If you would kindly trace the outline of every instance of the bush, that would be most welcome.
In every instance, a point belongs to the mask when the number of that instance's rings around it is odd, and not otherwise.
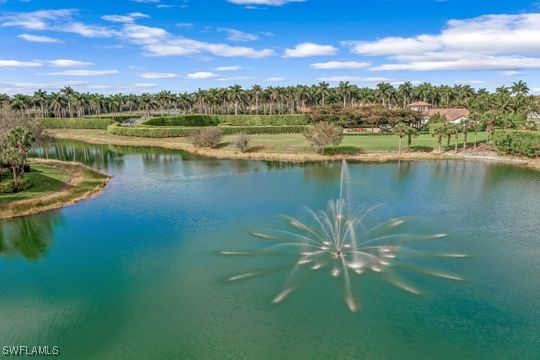
[[[50,118],[41,120],[41,123],[44,128],[53,129],[101,129],[105,130],[108,126],[116,123],[116,121],[112,119],[108,118],[99,119],[97,118]]]
[[[234,144],[241,152],[245,152],[249,147],[251,140],[250,136],[248,134],[244,133],[239,133],[234,142]]]
[[[176,137],[189,137],[195,131],[201,129],[197,127],[163,127],[141,126],[124,127],[115,125],[112,125],[107,128],[108,133],[115,135],[145,137],[155,138]],[[227,126],[219,127],[223,134],[224,135],[232,135],[242,133],[253,135],[258,134],[301,134],[309,126],[298,125],[296,126],[278,126],[238,127]]]
[[[304,135],[308,142],[321,153],[324,154],[324,149],[331,145],[336,146],[340,144],[344,136],[342,128],[333,125],[327,122],[319,122],[312,128],[306,130]]]
[[[200,115],[181,115],[183,116],[158,117],[152,118],[144,123],[145,125],[160,126],[175,126],[192,127],[213,126],[217,126],[219,122],[218,118],[214,116]]]
[[[287,115],[222,115],[217,117],[221,123],[233,126],[280,126],[301,125],[305,125],[309,123],[309,119],[306,115],[296,114],[291,114]]]
[[[207,115],[190,115],[168,116],[152,118],[144,123],[147,125],[156,126],[178,126],[191,127],[216,126],[220,124],[232,126],[278,126],[305,125],[309,123],[309,118],[305,115],[294,114],[290,115],[217,115],[213,116]]]
[[[27,189],[31,187],[32,185],[31,181],[26,178],[22,178],[18,180],[17,184],[14,183],[13,180],[8,181],[0,182],[0,193],[16,193]]]
[[[512,130],[504,131],[500,130],[495,132],[493,140],[498,150],[504,153],[514,155],[532,157],[540,157],[540,133],[535,131],[518,131]]]
[[[219,128],[213,127],[211,128],[199,129],[193,132],[191,136],[191,141],[194,146],[198,147],[202,147],[217,148],[221,142],[223,137],[222,131]]]

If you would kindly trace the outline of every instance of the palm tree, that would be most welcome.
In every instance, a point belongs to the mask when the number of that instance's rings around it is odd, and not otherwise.
[[[32,102],[37,106],[40,108],[40,114],[42,118],[45,117],[45,110],[47,103],[47,93],[40,89],[35,92],[34,93],[32,97]]]
[[[343,107],[347,106],[347,101],[351,95],[352,91],[351,85],[350,85],[349,81],[344,81],[346,82],[341,81],[338,86],[337,90],[343,101]]]
[[[407,125],[403,123],[398,123],[398,124],[394,126],[392,130],[394,134],[396,134],[399,138],[398,154],[401,154],[402,141],[405,136],[407,135],[407,131],[408,125]]]
[[[245,96],[244,91],[240,85],[236,84],[234,85],[229,87],[229,89],[228,96],[229,100],[234,102],[234,111],[235,115],[239,115],[238,114],[239,103],[243,101],[244,97]]]
[[[411,100],[413,95],[414,88],[411,82],[406,82],[402,84],[401,84],[398,89],[398,93],[402,100],[402,108],[406,108],[408,104],[412,102]]]
[[[524,96],[528,95],[530,90],[526,82],[525,82],[521,80],[517,82],[516,83],[515,81],[511,87],[511,93],[518,96]]]
[[[260,100],[262,92],[262,87],[259,85],[255,84],[254,86],[253,84],[251,91],[255,100],[255,107],[256,115],[259,115]]]
[[[316,86],[316,90],[315,94],[321,98],[321,105],[324,106],[326,101],[325,101],[327,96],[330,94],[329,83],[325,82],[321,82]]]
[[[17,94],[11,99],[10,104],[12,110],[17,111],[22,115],[20,116],[24,115],[31,103],[30,99],[27,95]]]
[[[442,148],[441,144],[444,137],[447,133],[447,127],[445,123],[435,123],[431,125],[430,126],[429,130],[432,135],[432,136],[437,138],[438,147],[438,151],[440,155],[442,152]]]
[[[390,107],[391,98],[393,93],[395,89],[394,88],[391,84],[386,82],[382,82],[377,85],[377,92],[384,107]]]
[[[71,104],[72,96],[76,93],[74,89],[72,87],[68,86],[66,86],[59,92],[62,94],[66,97],[67,101],[69,116],[69,117],[73,117],[72,114]]]

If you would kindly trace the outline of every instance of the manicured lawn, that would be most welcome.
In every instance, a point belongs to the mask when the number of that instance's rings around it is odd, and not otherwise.
[[[8,202],[33,198],[57,191],[61,189],[69,182],[70,178],[69,174],[64,170],[43,164],[31,164],[31,172],[24,175],[29,178],[33,185],[32,187],[22,192],[11,194],[0,194],[0,204]],[[7,172],[3,174],[9,176]],[[6,181],[5,177],[3,181]]]
[[[399,139],[396,135],[346,135],[339,147],[327,149],[327,154],[353,154],[371,152],[397,152]],[[303,136],[299,134],[293,134],[289,135],[256,135],[252,136],[251,151],[255,151],[281,153],[312,153],[313,150]],[[428,134],[422,134],[413,140],[411,150],[429,152],[437,148],[437,140]],[[226,136],[225,141],[229,143],[223,149],[235,150],[233,142],[235,136]],[[478,134],[478,141],[481,142],[487,140],[487,134],[484,132]],[[467,141],[472,147],[474,141],[474,134],[469,134]],[[406,138],[403,138],[403,151],[407,151]],[[454,148],[454,140],[452,137],[449,151]],[[461,135],[459,145],[463,146],[463,138]],[[446,146],[446,137],[443,141],[443,150]]]
[[[54,134],[58,134],[60,138],[85,141],[93,143],[130,145],[137,146],[164,146],[172,148],[190,143],[190,139],[186,137],[164,138],[143,138],[112,135],[103,130],[62,129],[50,131]],[[378,152],[378,153],[391,152],[396,153],[398,149],[398,137],[392,134],[386,135],[346,135],[339,147],[327,149],[325,154],[345,154],[349,155]],[[250,152],[307,154],[316,152],[309,145],[302,134],[281,134],[277,135],[251,135]],[[430,152],[437,149],[437,140],[429,134],[422,134],[413,140],[411,151]],[[234,152],[238,151],[234,145],[235,135],[224,137],[222,150]],[[483,132],[478,134],[478,143],[485,142],[487,138],[487,134]],[[469,148],[474,144],[474,133],[470,133],[468,137]],[[408,151],[405,137],[402,151]],[[453,151],[454,141],[452,136],[449,149]],[[460,150],[463,143],[463,136],[460,136]],[[443,151],[446,147],[446,137],[443,141]]]

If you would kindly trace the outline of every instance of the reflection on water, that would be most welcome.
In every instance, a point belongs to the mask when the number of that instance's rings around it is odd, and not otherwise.
[[[31,261],[36,261],[42,259],[47,253],[53,242],[56,228],[62,223],[62,216],[57,212],[50,212],[36,217],[28,217],[16,218],[8,221],[0,222],[0,256],[9,257],[16,257],[20,256]]]

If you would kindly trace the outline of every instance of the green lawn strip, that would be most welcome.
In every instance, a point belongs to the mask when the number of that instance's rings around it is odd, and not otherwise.
[[[17,216],[29,214],[60,207],[64,205],[83,198],[90,192],[95,192],[106,183],[108,176],[81,164],[75,163],[52,162],[48,164],[31,162],[32,171],[26,175],[32,179],[33,185],[30,189],[14,194],[4,194],[0,195],[0,212],[5,211],[8,216]],[[74,173],[82,174],[83,180],[75,186],[67,187]]]
[[[383,135],[374,136],[366,135],[348,135],[344,137],[340,146],[329,149],[333,154],[351,154],[373,152],[397,152],[399,139],[396,135]],[[255,135],[251,136],[251,146],[255,151],[273,153],[313,153],[313,150],[303,136],[299,134],[285,134],[281,135]],[[411,150],[412,151],[430,152],[437,148],[437,140],[428,134],[422,134],[413,140]],[[234,146],[234,136],[227,136],[224,141],[229,143],[223,149],[234,151],[236,150]],[[446,149],[446,137],[443,142],[443,149],[449,150],[453,150],[455,142],[452,136],[450,146]],[[487,134],[484,132],[478,134],[478,142],[484,142],[487,138]],[[474,134],[469,134],[467,141],[469,147],[473,145],[474,141]],[[458,143],[459,149],[463,147],[463,136],[461,136]],[[406,138],[403,138],[403,151],[407,151]]]
[[[28,189],[19,193],[7,194],[0,194],[0,205],[9,202],[34,198],[45,195],[49,193],[61,190],[69,182],[70,177],[66,170],[56,167],[44,164],[37,164],[33,163],[31,166],[31,172],[24,175],[34,184]],[[7,172],[3,174],[8,176],[8,178],[11,179]],[[5,177],[3,181],[8,181]]]

